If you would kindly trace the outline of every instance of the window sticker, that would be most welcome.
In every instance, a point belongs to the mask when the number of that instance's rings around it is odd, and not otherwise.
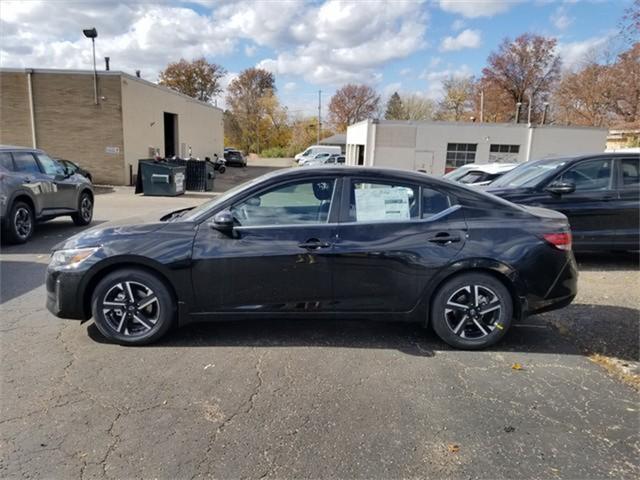
[[[368,221],[391,220],[410,220],[409,197],[409,189],[402,187],[383,187],[381,188],[361,188],[355,190],[356,212],[356,220],[360,222]]]

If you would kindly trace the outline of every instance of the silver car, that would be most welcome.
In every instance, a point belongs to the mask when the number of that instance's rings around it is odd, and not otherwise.
[[[91,183],[88,179],[65,168],[62,164],[51,158],[42,150],[22,147],[0,146],[0,215],[3,239],[13,243],[25,243],[33,234],[36,222],[48,220],[60,216],[70,216],[75,224],[81,226],[90,224],[93,216],[94,194]]]

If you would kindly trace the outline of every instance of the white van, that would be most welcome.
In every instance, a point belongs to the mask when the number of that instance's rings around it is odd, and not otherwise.
[[[315,158],[317,154],[321,153],[336,154],[341,154],[341,146],[312,145],[303,152],[296,154],[294,158],[298,164],[298,165],[302,166],[307,161]]]

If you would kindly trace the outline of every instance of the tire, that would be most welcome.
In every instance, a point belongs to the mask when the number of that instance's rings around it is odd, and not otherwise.
[[[19,244],[25,243],[32,237],[35,227],[35,219],[33,210],[30,205],[22,201],[15,201],[9,210],[9,214],[5,220],[4,225],[4,233],[8,243]]]
[[[470,272],[460,274],[449,280],[440,288],[433,299],[431,306],[431,323],[436,334],[445,342],[454,348],[470,350],[482,349],[495,344],[504,336],[512,324],[513,312],[513,299],[505,285],[493,276],[482,273]]]
[[[80,226],[85,226],[90,224],[92,220],[94,203],[93,198],[87,191],[81,193],[78,202],[78,211],[71,216],[73,221],[75,225]]]
[[[143,345],[153,343],[165,335],[175,322],[176,316],[176,303],[169,289],[163,281],[156,275],[143,270],[127,268],[123,268],[109,274],[99,282],[93,293],[91,302],[93,318],[97,328],[105,337],[121,345]],[[130,301],[132,294],[134,302]]]
[[[218,171],[219,171],[220,174],[224,174],[226,170],[226,167],[224,166],[220,166]]]

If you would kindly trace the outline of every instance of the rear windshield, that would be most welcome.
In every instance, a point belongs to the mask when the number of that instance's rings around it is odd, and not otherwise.
[[[498,187],[510,187],[514,188],[521,187],[528,187],[536,185],[545,178],[552,172],[556,171],[567,163],[567,158],[559,158],[557,159],[540,160],[523,164],[508,172],[499,178],[491,184],[491,188]]]

